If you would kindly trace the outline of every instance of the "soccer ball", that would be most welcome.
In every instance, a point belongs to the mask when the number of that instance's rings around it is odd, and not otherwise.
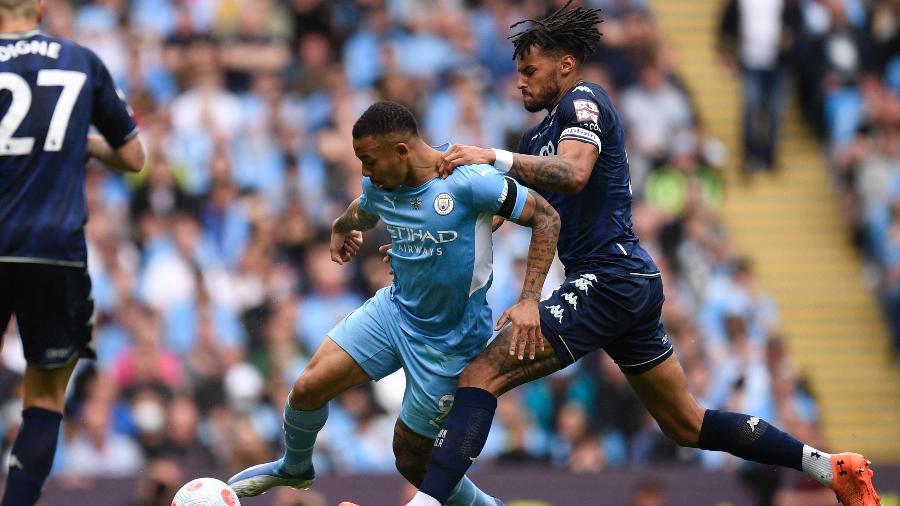
[[[240,506],[240,503],[234,491],[225,483],[214,478],[199,478],[191,481],[184,485],[176,494],[172,502],[172,506]]]

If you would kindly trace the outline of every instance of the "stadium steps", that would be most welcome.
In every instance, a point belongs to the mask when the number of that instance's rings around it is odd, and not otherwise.
[[[804,126],[796,106],[791,104],[787,113],[780,161],[783,171],[774,175],[761,175],[747,182],[738,175],[740,127],[739,82],[719,69],[714,50],[715,32],[724,0],[653,0],[649,1],[662,31],[665,46],[673,49],[678,71],[689,87],[708,131],[725,142],[728,148],[727,193],[721,214],[737,250],[753,258],[762,285],[778,302],[784,332],[794,361],[811,382],[821,408],[824,432],[832,451],[859,450],[879,462],[900,462],[900,374],[892,365],[887,330],[874,293],[865,283],[862,262],[850,244],[820,146]]]

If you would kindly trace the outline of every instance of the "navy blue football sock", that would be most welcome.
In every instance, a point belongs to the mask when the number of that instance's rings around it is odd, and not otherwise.
[[[707,409],[702,423],[699,441],[699,448],[707,450],[724,451],[744,459],[764,464],[784,466],[802,471],[803,444],[788,434],[769,424],[760,418],[742,414]]]
[[[464,387],[457,391],[452,409],[446,420],[443,428],[436,439],[431,455],[427,473],[419,489],[444,505],[453,491],[471,465],[479,455],[483,448],[489,433],[497,402],[496,398],[489,392],[480,388]]]
[[[37,407],[31,407],[23,410],[21,426],[9,459],[9,471],[2,506],[33,506],[40,496],[43,484],[51,469],[56,449],[62,414]]]

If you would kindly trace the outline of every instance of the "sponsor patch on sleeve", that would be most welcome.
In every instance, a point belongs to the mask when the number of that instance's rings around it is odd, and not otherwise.
[[[576,111],[583,110],[589,111],[595,113],[599,113],[599,109],[597,105],[594,101],[585,99],[577,99],[573,101],[573,105]]]
[[[599,118],[598,114],[587,110],[576,110],[576,120],[579,122],[590,122],[597,123]]]
[[[599,110],[598,106],[594,101],[587,99],[578,99],[573,101],[573,104],[576,116],[576,120],[579,122],[587,122],[598,123],[599,117]]]
[[[559,140],[561,141],[569,139],[588,143],[596,145],[598,149],[598,153],[601,149],[601,142],[599,136],[589,130],[579,127],[569,127],[564,130],[561,135]]]

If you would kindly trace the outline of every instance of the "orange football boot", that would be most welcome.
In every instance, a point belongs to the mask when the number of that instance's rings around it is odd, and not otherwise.
[[[861,455],[853,453],[832,454],[831,461],[833,475],[830,487],[835,493],[839,501],[845,506],[881,506],[881,501],[872,483],[873,471],[869,468],[870,462]]]

